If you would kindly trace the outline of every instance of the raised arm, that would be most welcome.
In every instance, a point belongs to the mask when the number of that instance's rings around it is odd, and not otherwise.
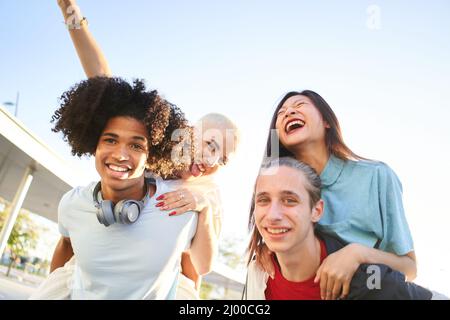
[[[111,77],[112,74],[107,61],[101,49],[95,40],[88,28],[87,21],[83,19],[81,12],[78,7],[75,0],[56,0],[63,14],[65,23],[75,27],[68,30],[86,75],[89,78],[99,76]]]

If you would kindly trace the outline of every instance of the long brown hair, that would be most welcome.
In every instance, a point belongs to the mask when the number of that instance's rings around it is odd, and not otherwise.
[[[275,153],[272,152],[271,133],[276,129],[277,113],[289,97],[300,95],[308,97],[319,112],[324,120],[330,127],[326,129],[325,140],[328,152],[343,160],[347,160],[354,159],[359,160],[366,159],[356,154],[344,143],[338,119],[329,105],[320,95],[313,91],[309,90],[305,90],[300,92],[294,91],[286,93],[279,103],[273,115],[270,126],[268,139],[267,140],[264,158],[273,158]],[[277,133],[279,149],[279,157],[289,156],[291,157],[295,157],[293,153],[288,150],[281,142]]]

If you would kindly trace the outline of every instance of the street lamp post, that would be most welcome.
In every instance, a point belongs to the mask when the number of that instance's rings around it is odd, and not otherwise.
[[[17,117],[18,111],[19,96],[19,92],[18,91],[16,97],[16,101],[15,103],[11,102],[7,101],[9,102],[4,102],[3,105],[8,106],[12,106],[16,107],[14,109],[14,116]]]

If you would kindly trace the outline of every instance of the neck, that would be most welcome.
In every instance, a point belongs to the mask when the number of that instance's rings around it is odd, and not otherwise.
[[[125,199],[136,200],[142,200],[144,197],[147,191],[153,192],[153,190],[147,190],[147,186],[145,185],[145,181],[143,178],[140,183],[135,185],[132,187],[124,189],[115,189],[110,187],[105,184],[101,183],[101,193],[104,200],[110,200],[115,204],[120,201]]]
[[[300,161],[305,163],[314,168],[316,172],[320,175],[324,169],[328,161],[330,155],[325,144],[321,143],[309,145],[302,148],[294,151],[295,158]]]
[[[277,253],[276,254],[280,267],[281,272],[284,278],[293,282],[301,282],[309,279],[313,277],[317,271],[320,265],[320,259],[321,253],[319,240],[312,232],[312,236],[305,240],[296,250],[287,252]]]

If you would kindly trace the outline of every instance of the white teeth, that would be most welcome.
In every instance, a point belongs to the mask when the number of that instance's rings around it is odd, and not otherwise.
[[[121,172],[125,172],[129,170],[129,168],[121,167],[110,164],[110,165],[107,166],[111,169],[111,170]]]
[[[303,127],[305,124],[306,123],[302,120],[295,120],[290,122],[289,122],[286,127],[286,132],[289,132],[292,126],[296,125],[300,125],[298,126]]]
[[[277,234],[284,233],[290,230],[286,229],[277,229],[267,228],[268,232],[270,233]]]

